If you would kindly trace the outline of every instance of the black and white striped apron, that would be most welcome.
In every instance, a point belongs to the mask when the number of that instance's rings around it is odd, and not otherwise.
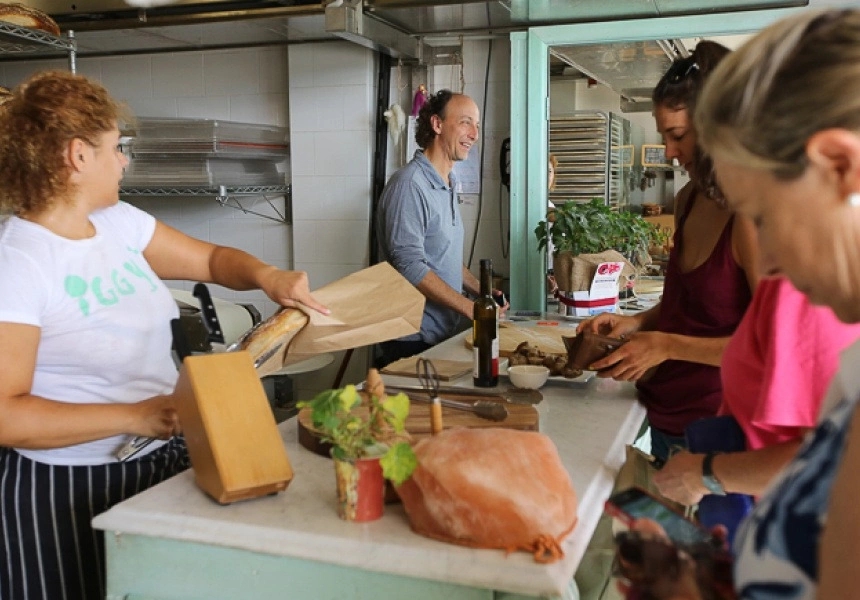
[[[174,438],[151,454],[127,462],[88,466],[49,465],[31,460],[8,448],[0,448],[0,526],[2,533],[0,544],[0,600],[101,600],[105,598],[105,567],[103,533],[92,528],[91,519],[112,506],[176,474],[190,466],[183,438]]]

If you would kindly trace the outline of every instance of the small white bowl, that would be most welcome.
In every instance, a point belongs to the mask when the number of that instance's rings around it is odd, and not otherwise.
[[[516,365],[508,367],[508,375],[512,384],[518,388],[529,389],[538,389],[545,384],[549,376],[550,371],[547,367],[540,365]]]

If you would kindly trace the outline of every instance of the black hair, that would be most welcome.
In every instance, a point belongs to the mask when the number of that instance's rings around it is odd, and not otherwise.
[[[676,59],[659,81],[652,92],[652,100],[655,106],[663,106],[673,109],[686,109],[691,119],[695,111],[696,102],[707,78],[723,58],[730,53],[729,49],[716,42],[705,40],[698,43],[690,56]],[[725,204],[725,198],[717,183],[711,158],[701,150],[697,144],[694,159],[695,184],[706,196],[721,204]]]
[[[705,40],[698,43],[690,56],[683,58],[676,59],[659,81],[653,90],[652,97],[654,105],[662,105],[672,108],[686,107],[693,115],[696,100],[707,78],[721,60],[731,52],[728,48],[716,42]]]
[[[434,94],[430,95],[425,103],[420,110],[418,115],[416,124],[415,141],[420,148],[425,149],[430,145],[437,134],[432,128],[431,117],[436,114],[440,119],[444,119],[445,115],[445,111],[448,103],[454,95],[452,91],[447,89],[443,89]]]

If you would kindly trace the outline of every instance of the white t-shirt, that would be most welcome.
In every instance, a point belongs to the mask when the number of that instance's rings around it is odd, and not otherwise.
[[[122,202],[90,215],[97,234],[91,239],[71,240],[56,235],[40,225],[12,216],[0,226],[0,321],[33,325],[42,329],[31,394],[57,401],[72,403],[131,403],[172,391],[178,375],[171,354],[171,319],[178,317],[178,309],[167,288],[146,262],[143,252],[154,234],[156,219],[140,210]],[[71,465],[102,464],[115,461],[114,453],[130,436],[123,435],[72,446],[47,450],[16,449],[23,455],[40,462]],[[161,444],[151,444],[147,452]]]

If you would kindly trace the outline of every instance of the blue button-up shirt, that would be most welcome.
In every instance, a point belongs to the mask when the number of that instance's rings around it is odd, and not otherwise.
[[[389,179],[380,198],[377,215],[376,228],[381,259],[388,261],[411,283],[416,286],[431,270],[458,293],[462,290],[463,251],[464,231],[456,189],[457,183],[454,173],[450,174],[450,185],[445,182],[420,149],[412,160]],[[407,336],[403,340],[421,340],[431,344],[435,344],[457,333],[460,316],[456,311],[431,301],[426,302],[420,333]]]

